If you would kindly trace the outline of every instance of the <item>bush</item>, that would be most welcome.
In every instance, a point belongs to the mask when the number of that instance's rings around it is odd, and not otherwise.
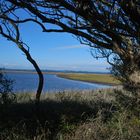
[[[0,70],[0,104],[9,104],[15,101],[16,99],[16,97],[14,93],[13,92],[13,80],[8,79],[4,74],[2,70]]]

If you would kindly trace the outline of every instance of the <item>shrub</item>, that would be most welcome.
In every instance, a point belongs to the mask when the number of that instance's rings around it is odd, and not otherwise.
[[[16,99],[16,97],[14,93],[13,92],[13,80],[8,79],[4,74],[2,70],[0,70],[0,104],[9,104],[15,101]]]

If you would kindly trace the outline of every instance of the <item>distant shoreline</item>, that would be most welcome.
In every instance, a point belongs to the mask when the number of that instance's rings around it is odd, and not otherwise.
[[[116,86],[120,84],[115,84],[103,82],[92,81],[84,80],[78,80],[64,77],[62,77],[58,75],[57,76],[57,77],[71,80],[75,81],[79,81],[93,84],[105,85],[112,86]]]
[[[111,75],[107,74],[79,74],[81,73],[77,74],[68,74],[62,73],[64,74],[57,74],[58,77],[68,79],[77,81],[81,81],[91,83],[100,84],[112,86],[116,86],[121,85],[119,81],[113,78]],[[102,77],[104,78],[101,78]]]
[[[80,81],[94,84],[100,84],[104,85],[115,86],[120,85],[120,83],[114,82],[111,78],[111,82],[108,81],[108,77],[110,77],[110,74],[106,73],[108,74],[100,73],[102,74],[98,73],[74,73],[60,72],[42,71],[43,74],[54,74],[58,77],[72,80],[76,81]],[[37,74],[37,72],[36,71],[28,70],[2,70],[6,73],[10,73],[23,74]],[[106,81],[103,80],[105,79],[98,80],[99,77],[103,77],[101,76],[106,76]],[[74,76],[76,75],[77,76],[81,75],[79,76],[81,77],[75,77],[77,78],[73,77]],[[85,78],[82,76],[86,76],[84,75],[88,76],[88,78],[86,77]],[[72,77],[70,76],[71,74],[73,76]],[[93,76],[94,74],[94,78]],[[89,78],[90,76],[90,80]]]
[[[79,73],[83,74],[81,73],[86,74],[102,74],[100,75],[105,74],[111,74],[108,72],[96,72],[82,71],[76,71],[62,70],[41,70],[43,74],[44,73],[76,73],[74,74]],[[36,73],[34,74],[38,73],[34,70],[22,69],[21,70],[19,69],[1,69],[2,71],[10,73]]]
[[[15,73],[28,74],[37,74],[37,72],[36,71],[32,71],[28,70],[30,71],[26,70],[28,71],[24,70],[26,71],[22,70],[4,70],[5,73]],[[58,72],[41,72],[44,74],[56,74]]]

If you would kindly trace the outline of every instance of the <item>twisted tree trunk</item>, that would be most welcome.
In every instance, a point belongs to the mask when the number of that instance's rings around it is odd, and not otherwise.
[[[140,70],[135,70],[129,74],[128,75],[128,80],[125,82],[124,87],[128,90],[132,91],[133,92],[135,96],[140,97]]]
[[[31,56],[28,50],[27,50],[20,44],[18,45],[20,49],[24,52],[26,56],[28,61],[33,65],[38,75],[39,79],[38,88],[37,87],[36,97],[36,101],[39,102],[40,100],[41,93],[43,88],[44,80],[43,74],[42,73],[39,67],[35,61]]]
[[[124,89],[125,89],[132,92],[134,96],[139,97],[140,97],[140,58],[139,60],[140,56],[136,55],[132,55],[135,57],[133,57],[129,55],[129,57],[128,58],[124,58],[126,59],[121,63],[115,66],[114,73],[115,75],[116,73],[117,78],[121,81],[124,87]]]
[[[7,20],[9,24],[7,26],[5,21],[4,19],[5,24],[4,22],[3,26],[5,27],[3,27],[0,25],[0,33],[2,36],[15,43],[22,52],[26,55],[27,59],[34,67],[39,77],[39,82],[36,94],[36,101],[38,102],[40,101],[40,97],[43,87],[44,80],[43,75],[39,67],[36,62],[31,56],[29,52],[29,48],[28,50],[29,47],[24,43],[20,40],[20,34],[19,30],[18,25],[13,22],[12,20],[8,19]],[[14,30],[13,31],[10,27],[10,25],[12,26]],[[6,29],[7,32],[4,32],[6,31],[2,29],[5,28],[3,29],[7,28]],[[27,48],[28,47],[27,50],[24,46],[25,44]],[[5,15],[3,16],[7,18],[7,16]]]

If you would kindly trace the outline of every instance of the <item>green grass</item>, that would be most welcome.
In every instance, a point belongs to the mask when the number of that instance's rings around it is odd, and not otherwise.
[[[62,73],[64,74],[56,74],[60,77],[65,78],[73,80],[77,80],[82,81],[94,83],[99,83],[103,84],[116,85],[120,84],[120,81],[116,80],[111,74],[81,74],[75,73],[77,74],[72,74],[68,73],[70,74],[66,74]]]
[[[140,140],[140,134],[139,132],[140,128],[140,105],[137,99],[131,94],[121,90],[111,89],[103,89],[94,91],[90,90],[84,91],[66,91],[60,92],[53,94],[48,93],[42,95],[40,104],[35,104],[35,95],[30,93],[18,94],[17,97],[17,102],[7,105],[0,104],[0,140],[96,140]]]

